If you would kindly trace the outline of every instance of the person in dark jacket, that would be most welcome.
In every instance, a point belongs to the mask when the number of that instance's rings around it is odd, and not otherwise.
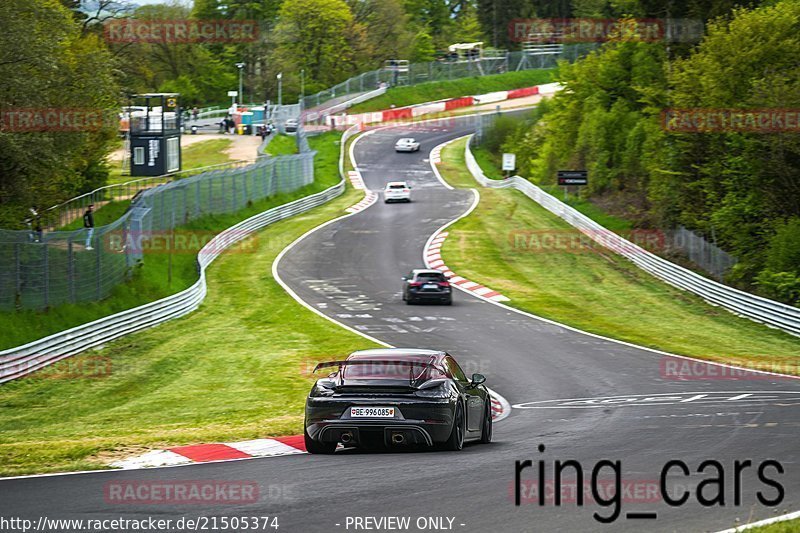
[[[83,223],[84,227],[87,231],[87,235],[86,242],[85,246],[86,250],[93,250],[91,244],[91,240],[93,236],[94,230],[93,204],[90,204],[85,212],[83,216]]]

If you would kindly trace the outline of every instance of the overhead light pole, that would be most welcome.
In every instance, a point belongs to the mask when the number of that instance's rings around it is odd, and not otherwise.
[[[278,86],[278,106],[280,107],[282,104],[282,72],[277,74]]]
[[[244,103],[243,92],[243,83],[242,81],[243,69],[245,66],[245,62],[240,62],[235,64],[239,71],[239,88],[238,97],[240,105]]]

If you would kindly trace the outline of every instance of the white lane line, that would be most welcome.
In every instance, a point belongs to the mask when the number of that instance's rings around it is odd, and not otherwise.
[[[126,459],[117,461],[110,463],[110,466],[125,469],[136,469],[152,467],[169,466],[173,466],[193,463],[192,460],[174,452],[167,450],[154,450],[144,454]]]
[[[768,525],[794,519],[800,519],[800,511],[796,511],[794,512],[775,517],[770,518],[744,525],[718,532],[716,533],[738,533],[749,529]]]

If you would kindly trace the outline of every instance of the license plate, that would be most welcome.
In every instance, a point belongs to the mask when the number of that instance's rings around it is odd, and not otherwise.
[[[395,412],[395,407],[351,407],[350,412],[350,417],[355,418],[373,417],[376,418],[394,418]]]
[[[424,284],[423,287],[423,289],[437,289],[439,285],[435,284]]]

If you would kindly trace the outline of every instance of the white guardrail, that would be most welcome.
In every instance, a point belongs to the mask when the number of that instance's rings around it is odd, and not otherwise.
[[[709,279],[660,257],[619,236],[541,189],[524,178],[516,176],[501,181],[487,178],[476,161],[470,149],[471,135],[465,149],[466,165],[473,176],[482,186],[494,188],[513,188],[520,191],[549,211],[561,218],[599,244],[625,257],[641,269],[678,288],[698,295],[711,304],[723,307],[741,316],[778,328],[795,335],[800,335],[800,309],[735,289]]]
[[[268,210],[247,219],[223,231],[206,244],[198,253],[199,279],[189,288],[159,300],[87,323],[14,348],[0,351],[0,384],[23,376],[61,360],[121,337],[185,315],[197,309],[204,299],[207,291],[205,271],[210,264],[228,247],[249,235],[273,223],[307,211],[340,196],[345,190],[345,181],[342,173],[344,148],[348,139],[357,132],[357,128],[350,128],[343,134],[340,149],[340,182],[325,190]]]

